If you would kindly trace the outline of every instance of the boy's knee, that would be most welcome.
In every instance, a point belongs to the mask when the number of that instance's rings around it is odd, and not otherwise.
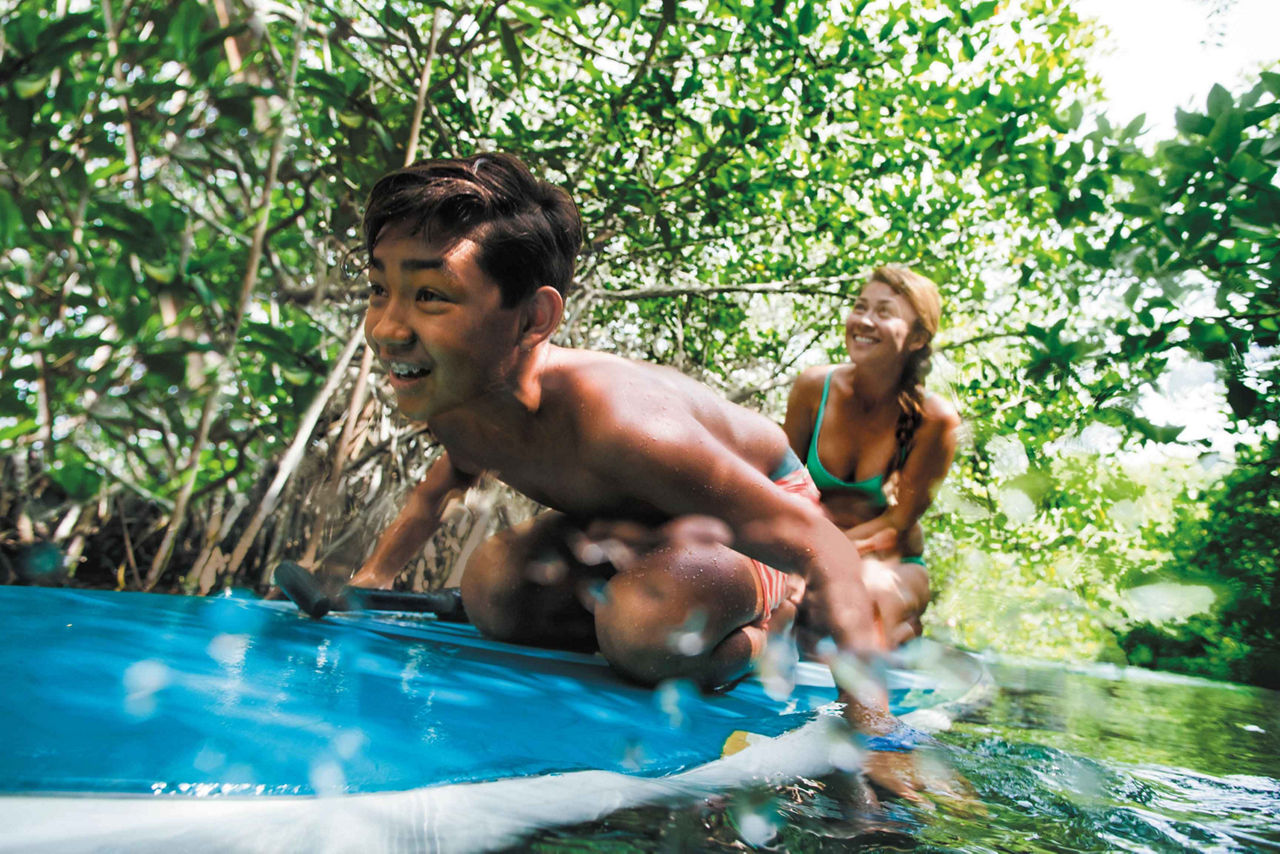
[[[671,631],[667,599],[662,590],[662,579],[635,575],[616,576],[606,587],[595,608],[595,628],[600,651],[613,667],[629,678],[645,684],[654,684],[667,676],[670,666],[678,660],[668,647],[667,638]]]
[[[499,545],[492,539],[480,545],[472,555],[462,576],[460,586],[463,603],[470,621],[486,636],[499,640],[512,640],[520,633],[516,620],[519,613],[520,586],[519,579],[503,556]]]
[[[720,640],[719,621],[700,604],[683,573],[669,569],[619,574],[610,581],[595,609],[596,636],[602,654],[622,674],[641,683],[654,684],[668,678],[698,678],[711,651]]]
[[[461,594],[469,619],[486,636],[499,641],[577,649],[596,649],[594,627],[590,614],[582,604],[576,592],[577,584],[569,568],[550,545],[557,534],[558,519],[539,517],[496,535],[483,543],[470,558],[461,580]]]

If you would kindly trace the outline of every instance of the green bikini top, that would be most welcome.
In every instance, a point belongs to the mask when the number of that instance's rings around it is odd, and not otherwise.
[[[805,464],[817,488],[822,492],[839,490],[863,493],[878,508],[887,507],[887,501],[883,493],[884,477],[881,473],[863,480],[851,482],[841,480],[832,475],[822,464],[818,454],[818,439],[828,398],[833,370],[827,373],[824,383],[823,393],[807,454]]]

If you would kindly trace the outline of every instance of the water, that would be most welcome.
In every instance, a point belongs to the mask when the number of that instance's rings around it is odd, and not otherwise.
[[[401,615],[347,615],[317,623],[286,602],[0,586],[0,622],[13,637],[40,639],[0,657],[0,684],[8,686],[10,702],[0,704],[0,731],[14,735],[0,755],[0,795],[47,792],[94,794],[302,795],[392,792],[449,784],[597,769],[659,778],[719,757],[726,740],[738,729],[773,736],[806,722],[835,695],[831,685],[799,686],[786,698],[767,697],[758,682],[722,695],[704,697],[692,689],[657,692],[622,683],[597,656],[548,652],[487,642],[471,628]]]
[[[399,836],[369,846],[370,833],[424,826],[418,807],[375,813],[347,795],[494,776],[476,769],[478,743],[494,767],[530,773],[667,762],[648,771],[659,774],[717,757],[727,731],[743,728],[762,733],[779,714],[749,683],[722,697],[671,696],[621,685],[591,656],[541,661],[548,653],[500,647],[447,627],[360,618],[313,623],[283,603],[0,587],[0,611],[13,638],[36,639],[0,658],[0,679],[11,691],[0,715],[11,740],[0,756],[0,792],[163,793],[155,800],[104,799],[81,823],[88,839],[101,840],[103,821],[117,821],[121,849],[170,850],[175,826],[194,834],[192,819],[141,826],[160,807],[193,793],[334,794],[334,798],[280,797],[279,821],[226,821],[209,812],[205,850],[227,850],[234,829],[245,850],[300,850],[297,833],[308,827],[330,849],[346,850],[332,833],[344,832],[352,850],[416,850]],[[700,851],[705,850],[995,852],[1134,851],[1280,851],[1280,693],[1137,670],[994,660],[988,663],[1001,691],[942,735],[937,747],[905,755],[935,788],[945,782],[957,795],[930,794],[921,805],[880,796],[842,775],[614,813],[604,820],[528,834],[526,820],[511,851]],[[496,795],[458,822],[494,824],[517,813],[568,815],[541,802],[511,803]],[[54,828],[91,807],[87,799],[45,798],[45,819],[22,818]],[[263,804],[230,798],[222,802],[232,809]],[[594,737],[582,733],[593,716],[602,728]],[[338,816],[332,829],[316,821],[318,813]],[[711,752],[683,755],[705,741]]]
[[[1280,851],[1280,693],[1130,669],[1080,667],[994,660],[988,663],[1001,689],[994,701],[940,736],[939,758],[968,783],[969,798],[933,798],[931,809],[888,798],[869,804],[861,787],[837,777],[799,783],[779,790],[738,792],[709,803],[625,811],[597,824],[542,832],[510,850],[618,852],[757,849],[801,852],[874,851],[895,852],[1231,852]]]

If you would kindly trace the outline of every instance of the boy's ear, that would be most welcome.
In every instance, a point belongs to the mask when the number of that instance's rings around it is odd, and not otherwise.
[[[537,344],[550,338],[558,327],[563,315],[564,303],[562,295],[552,286],[541,286],[527,299],[522,307],[520,345],[522,349],[529,350]]]

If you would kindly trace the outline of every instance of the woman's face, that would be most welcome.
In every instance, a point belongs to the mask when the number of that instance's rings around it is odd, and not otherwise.
[[[923,346],[922,335],[912,334],[917,325],[918,316],[904,297],[882,282],[873,281],[864,286],[845,321],[846,347],[855,362],[874,356],[902,358]]]

